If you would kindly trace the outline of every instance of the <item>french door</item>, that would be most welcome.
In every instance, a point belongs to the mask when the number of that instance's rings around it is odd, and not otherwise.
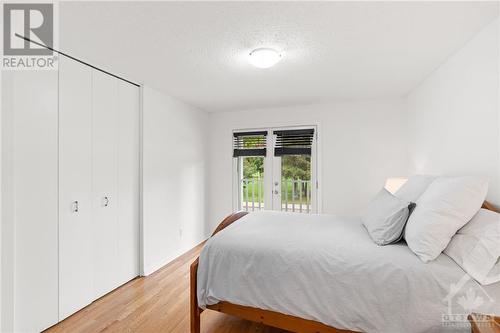
[[[235,209],[249,211],[272,210],[301,213],[317,213],[318,209],[317,200],[318,194],[317,170],[316,127],[310,126],[306,127],[280,128],[269,128],[252,131],[237,131],[233,132],[234,142],[233,146],[234,166],[234,187]]]

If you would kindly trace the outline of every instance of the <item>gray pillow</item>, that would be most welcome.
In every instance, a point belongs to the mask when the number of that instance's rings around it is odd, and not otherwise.
[[[405,225],[414,206],[413,204],[398,198],[389,192],[384,188],[375,196],[369,204],[366,212],[362,218],[363,224],[367,230],[374,242],[379,245],[385,245],[394,243],[400,241],[403,236]]]

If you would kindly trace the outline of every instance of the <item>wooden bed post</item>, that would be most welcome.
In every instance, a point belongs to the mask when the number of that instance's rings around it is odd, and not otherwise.
[[[484,201],[484,204],[483,202],[482,208],[498,213],[500,213],[500,209],[499,209],[489,202],[488,201]]]
[[[200,333],[200,315],[203,310],[199,308],[198,304],[197,295],[197,273],[199,261],[199,257],[190,265],[190,321],[191,333]],[[249,213],[240,211],[232,214],[227,217],[221,222],[212,235],[212,236],[242,217]]]
[[[190,265],[190,317],[191,333],[200,333],[200,318],[201,310],[198,306],[197,293],[197,273],[199,258],[198,258]]]

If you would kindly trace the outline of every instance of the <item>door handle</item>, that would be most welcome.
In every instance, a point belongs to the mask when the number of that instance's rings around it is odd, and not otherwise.
[[[79,205],[78,201],[74,201],[72,204],[73,207],[72,210],[75,214],[76,213],[79,211]]]
[[[106,207],[109,205],[109,199],[106,195],[103,199],[103,206]]]

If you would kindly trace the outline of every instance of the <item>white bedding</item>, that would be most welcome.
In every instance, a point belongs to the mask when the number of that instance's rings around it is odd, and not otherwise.
[[[447,256],[442,254],[433,262],[423,263],[409,249],[405,243],[383,246],[374,244],[358,218],[343,218],[327,215],[312,215],[272,212],[256,212],[248,214],[208,240],[200,256],[198,271],[198,300],[201,307],[223,301],[275,311],[317,321],[339,328],[367,332],[454,332],[459,330],[468,331],[469,327],[443,326],[441,317],[449,312],[447,299],[452,284],[459,284],[458,292],[450,300],[450,312],[454,314],[469,313],[460,304],[482,304],[471,309],[476,312],[500,314],[500,282],[481,288],[456,264]],[[468,303],[462,299],[468,290],[473,290],[476,302]]]

